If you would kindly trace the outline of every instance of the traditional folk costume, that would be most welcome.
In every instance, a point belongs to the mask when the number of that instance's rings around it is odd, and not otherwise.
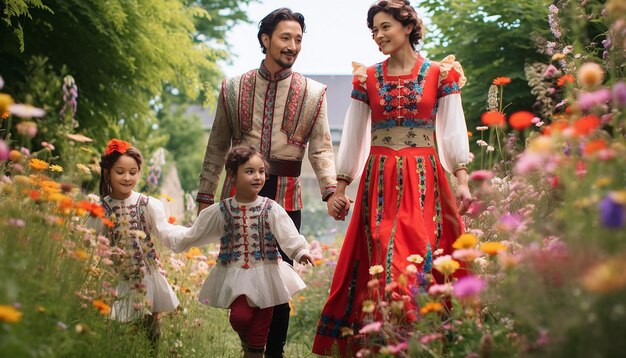
[[[305,150],[308,144],[308,156],[319,182],[322,198],[326,199],[333,193],[336,185],[333,148],[327,119],[326,86],[288,69],[284,69],[274,74],[269,72],[262,62],[260,68],[223,81],[215,118],[208,143],[201,174],[197,202],[212,204],[224,164],[226,154],[232,145],[253,145],[270,162],[269,174],[277,176],[276,180],[271,182],[277,186],[274,200],[289,212],[302,209],[301,189],[299,177]],[[221,199],[231,196],[234,192],[233,181],[226,179],[223,185]]]
[[[291,266],[283,261],[278,251],[278,244],[288,256],[297,261],[308,252],[308,244],[305,238],[299,234],[283,208],[271,199],[259,196],[252,203],[240,203],[233,197],[212,205],[202,211],[191,228],[177,227],[166,235],[167,245],[175,252],[182,252],[192,247],[216,243],[220,244],[217,263],[210,272],[199,295],[199,301],[210,306],[227,309],[238,296],[246,296],[250,306],[265,308],[288,302],[296,292],[306,287],[302,280]]]
[[[120,321],[128,321],[142,318],[147,314],[172,311],[179,305],[179,301],[164,275],[157,251],[153,239],[153,235],[162,239],[171,229],[172,225],[167,222],[167,217],[162,203],[157,199],[143,195],[133,191],[128,199],[118,200],[107,196],[101,200],[107,218],[111,219],[115,226],[111,228],[105,227],[99,219],[96,230],[105,233],[112,246],[114,267],[120,279],[116,287],[116,294],[117,298],[112,305],[111,318]]]
[[[368,294],[367,282],[371,279],[368,269],[375,265],[383,265],[383,282],[390,283],[403,272],[408,264],[407,257],[418,253],[427,259],[418,269],[429,272],[433,251],[442,248],[445,255],[452,252],[452,244],[463,231],[463,225],[444,171],[452,173],[456,166],[469,161],[469,146],[465,121],[461,103],[460,88],[466,83],[461,67],[451,55],[438,64],[419,56],[412,71],[408,75],[391,76],[387,74],[387,60],[367,68],[363,66],[356,69],[351,104],[346,116],[337,164],[338,177],[350,181],[361,175],[353,216],[348,228],[335,272],[328,300],[322,312],[313,348],[315,354],[330,355],[336,342],[341,355],[355,354],[355,345],[346,347],[348,336],[342,337],[347,331],[357,334],[362,325],[362,303]],[[439,157],[435,148],[436,141]]]
[[[262,62],[259,68],[223,81],[211,134],[207,146],[196,200],[201,203],[214,204],[215,194],[225,161],[225,156],[232,145],[253,145],[268,160],[270,167],[268,171],[269,177],[259,195],[273,199],[286,210],[299,230],[302,206],[300,176],[302,160],[308,144],[308,158],[317,177],[323,201],[331,196],[336,187],[336,177],[334,155],[327,117],[326,86],[285,68],[277,73],[270,73]],[[267,344],[266,356],[280,357],[286,340],[290,309],[287,303],[274,308],[274,316]],[[221,200],[234,195],[234,183],[227,176],[221,191]],[[289,257],[282,255],[287,262]]]
[[[230,323],[247,346],[262,351],[265,344],[272,316],[272,308],[278,305],[287,304],[296,292],[306,287],[302,280],[290,265],[283,261],[278,250],[278,244],[288,257],[298,262],[304,254],[309,253],[307,240],[300,235],[285,210],[273,200],[259,196],[252,203],[240,203],[233,197],[212,205],[202,211],[191,228],[176,228],[167,235],[168,245],[176,252],[182,252],[193,246],[199,246],[219,242],[220,248],[216,266],[212,268],[198,297],[201,302],[214,307],[231,309]]]

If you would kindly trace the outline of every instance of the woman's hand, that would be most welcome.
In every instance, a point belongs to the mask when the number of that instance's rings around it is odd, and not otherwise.
[[[303,254],[299,261],[300,264],[305,265],[309,262],[312,266],[316,266],[314,264],[312,255],[309,253]]]
[[[339,193],[336,192],[328,199],[327,203],[327,207],[328,215],[332,217],[336,220],[344,221],[346,216],[348,213],[350,208],[351,200],[349,197],[344,194]]]
[[[471,195],[469,188],[467,184],[458,184],[456,188],[456,194],[455,196],[458,204],[459,212],[461,215],[465,214],[471,205],[474,200]]]

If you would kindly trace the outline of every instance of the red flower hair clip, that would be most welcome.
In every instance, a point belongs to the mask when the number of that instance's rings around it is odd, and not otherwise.
[[[116,139],[114,138],[109,141],[106,147],[105,151],[106,155],[109,155],[115,151],[119,152],[121,154],[125,154],[125,153],[128,149],[132,147],[132,145],[128,142],[121,140]]]

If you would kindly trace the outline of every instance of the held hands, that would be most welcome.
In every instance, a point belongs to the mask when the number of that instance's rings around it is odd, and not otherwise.
[[[342,193],[336,192],[327,200],[327,205],[328,215],[339,221],[345,221],[345,218],[349,211],[352,200],[346,195]]]
[[[299,261],[300,264],[305,265],[308,263],[312,265],[313,266],[315,266],[312,255],[309,253],[303,254]]]

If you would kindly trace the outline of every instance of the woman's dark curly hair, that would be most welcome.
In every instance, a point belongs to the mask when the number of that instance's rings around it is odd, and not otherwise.
[[[422,39],[424,26],[422,21],[418,16],[414,8],[410,4],[409,0],[381,0],[370,6],[367,16],[367,25],[369,29],[373,29],[373,20],[375,15],[381,12],[384,12],[392,16],[404,26],[413,25],[413,29],[409,36],[409,40],[414,50],[421,39]]]
[[[111,193],[111,187],[109,179],[110,175],[110,171],[117,161],[121,157],[125,155],[131,157],[136,161],[138,166],[140,170],[143,162],[143,158],[139,150],[133,147],[129,147],[131,148],[126,149],[125,153],[123,154],[118,151],[114,151],[109,154],[102,154],[100,162],[101,173],[100,178],[100,182],[99,189],[101,198],[103,198]]]
[[[232,176],[234,178],[237,174],[238,168],[249,160],[255,155],[258,155],[262,160],[265,167],[266,179],[268,175],[269,164],[265,158],[259,152],[255,147],[251,146],[238,146],[233,148],[227,153],[225,161],[225,169],[228,175]]]
[[[263,44],[262,39],[262,35],[265,34],[271,39],[273,33],[279,22],[284,21],[295,21],[299,23],[304,34],[306,28],[304,16],[301,13],[295,12],[287,8],[280,8],[273,11],[261,20],[258,25],[259,29],[257,36],[263,54],[266,54],[266,49]]]

